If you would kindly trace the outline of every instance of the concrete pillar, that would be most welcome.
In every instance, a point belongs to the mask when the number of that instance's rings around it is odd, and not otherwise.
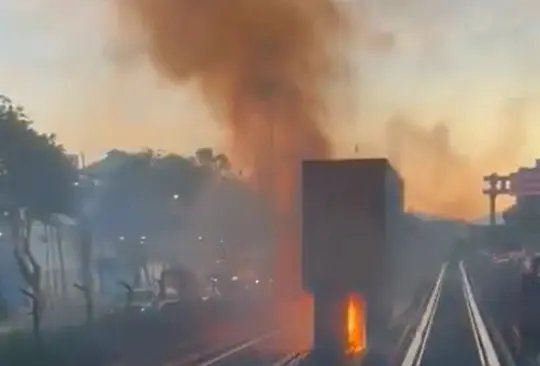
[[[313,352],[317,360],[327,362],[327,364],[339,365],[344,358],[347,345],[346,300],[346,293],[340,292],[321,291],[314,294],[314,343]]]

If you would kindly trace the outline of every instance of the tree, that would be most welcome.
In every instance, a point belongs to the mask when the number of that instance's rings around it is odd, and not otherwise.
[[[514,239],[524,245],[527,249],[536,250],[540,249],[540,197],[527,197],[519,199],[515,205],[506,210],[503,214],[503,219]]]
[[[15,258],[27,287],[20,290],[31,299],[35,339],[40,343],[40,323],[43,306],[41,286],[41,266],[37,262],[31,250],[30,241],[34,222],[40,221],[47,225],[53,213],[70,213],[74,210],[72,198],[73,185],[76,175],[76,169],[64,152],[62,146],[56,143],[54,135],[41,134],[32,129],[32,123],[21,107],[16,105],[6,97],[0,95],[0,160],[2,164],[2,173],[0,177],[0,205],[8,213]]]
[[[79,240],[80,248],[82,284],[75,284],[74,287],[81,291],[84,297],[86,305],[86,318],[87,324],[92,324],[94,316],[93,297],[93,283],[91,267],[92,259],[92,234],[90,230],[86,225],[82,224],[79,230]]]
[[[191,160],[200,167],[206,168],[218,174],[218,176],[226,176],[230,175],[232,166],[230,161],[227,155],[222,153],[216,154],[212,148],[205,147],[200,149],[196,150],[194,158]]]
[[[189,206],[198,194],[208,177],[208,173],[190,161],[178,155],[162,156],[149,149],[139,153],[131,154],[115,152],[98,165],[109,166],[108,158],[114,158],[121,161],[112,169],[107,171],[99,177],[102,184],[100,188],[98,211],[93,220],[93,228],[98,235],[115,244],[118,252],[133,275],[132,286],[138,286],[141,272],[148,278],[147,259],[156,253],[157,236],[182,229],[182,212],[179,208]],[[100,169],[96,165],[91,168],[95,171]]]
[[[196,160],[199,165],[205,167],[214,168],[215,156],[214,152],[212,148],[204,147],[206,148],[201,148],[197,150],[196,149],[195,156]]]
[[[90,167],[93,172],[101,171],[100,182],[99,208],[93,226],[96,234],[114,246],[132,275],[131,285],[137,287],[150,259],[172,264],[183,251],[175,244],[181,237],[184,245],[198,244],[192,253],[208,260],[208,264],[216,266],[216,259],[211,255],[222,255],[226,252],[231,264],[238,264],[246,254],[258,254],[257,258],[268,257],[263,254],[268,248],[270,211],[254,190],[231,173],[230,162],[226,154],[215,154],[211,148],[198,149],[193,159],[173,154],[159,155],[150,150],[132,154],[116,151],[101,162]],[[113,165],[109,159],[116,159],[113,169],[103,169]],[[199,237],[206,238],[201,243]]]
[[[138,274],[145,264],[141,262],[141,242],[148,234],[149,219],[155,214],[155,210],[149,199],[152,194],[151,181],[151,172],[154,156],[153,151],[146,151],[141,153],[125,156],[125,161],[114,170],[102,178],[103,184],[99,198],[99,204],[98,211],[93,224],[93,228],[99,236],[108,238],[112,241],[117,243],[118,250],[133,274],[133,285],[137,286],[140,281]]]
[[[63,298],[66,295],[67,291],[67,285],[65,263],[64,254],[63,231],[61,223],[57,223],[57,224],[53,226],[53,234],[55,241],[56,245],[56,249],[59,260],[60,268],[60,278],[61,294]]]
[[[156,161],[154,167],[154,183],[158,189],[165,193],[165,197],[168,201],[171,197],[184,203],[190,205],[197,199],[205,185],[210,179],[210,175],[208,171],[204,169],[200,169],[194,162],[182,157],[178,155],[171,154],[163,157]]]

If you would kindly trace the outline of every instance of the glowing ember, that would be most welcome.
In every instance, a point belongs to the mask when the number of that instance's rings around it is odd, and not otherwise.
[[[347,301],[347,354],[355,354],[363,351],[366,347],[365,315],[365,302],[362,298],[354,294],[349,294]]]

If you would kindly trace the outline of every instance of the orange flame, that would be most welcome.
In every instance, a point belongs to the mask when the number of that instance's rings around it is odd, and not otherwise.
[[[362,352],[366,347],[365,302],[363,298],[354,294],[350,294],[347,299],[347,354],[356,354]]]

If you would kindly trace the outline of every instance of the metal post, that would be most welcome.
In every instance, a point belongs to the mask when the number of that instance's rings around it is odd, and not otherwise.
[[[483,181],[489,185],[484,189],[483,193],[488,196],[489,202],[489,222],[491,226],[496,225],[496,199],[498,194],[497,191],[497,187],[498,175],[494,173],[490,175],[485,177]]]
[[[491,226],[495,226],[496,224],[496,205],[497,193],[490,193],[489,196],[489,217],[490,217],[489,221]]]
[[[496,226],[496,201],[499,195],[510,194],[510,176],[501,176],[495,173],[492,174],[484,177],[484,182],[488,185],[483,191],[484,194],[488,196],[489,202],[489,221],[491,226]]]

